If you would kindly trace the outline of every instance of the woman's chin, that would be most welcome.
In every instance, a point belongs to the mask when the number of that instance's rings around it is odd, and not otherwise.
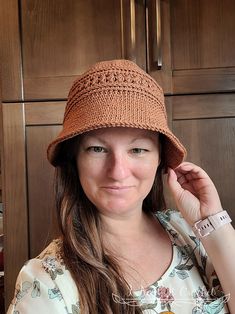
[[[131,205],[127,206],[127,204],[117,204],[117,202],[114,204],[109,204],[105,206],[99,206],[100,209],[99,210],[101,214],[111,216],[127,216],[135,212],[143,210],[142,209],[142,205]]]

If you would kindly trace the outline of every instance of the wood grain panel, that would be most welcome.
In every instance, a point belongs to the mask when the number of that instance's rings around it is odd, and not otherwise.
[[[27,207],[26,184],[25,144],[24,115],[23,105],[20,103],[16,104],[10,103],[2,105],[2,115],[3,119],[2,123],[3,129],[2,147],[3,151],[3,163],[2,167],[3,173],[3,191],[4,213],[4,258],[6,262],[4,265],[5,276],[5,290],[6,306],[8,306],[13,296],[16,277],[20,269],[28,258],[28,216]]]
[[[172,97],[166,96],[165,99],[165,103],[167,115],[167,120],[169,128],[172,130],[172,126],[173,114]]]
[[[53,179],[54,169],[47,160],[46,155],[46,150],[48,145],[57,135],[60,132],[63,119],[63,115],[66,103],[64,101],[60,102],[47,102],[29,103],[25,104],[25,115],[27,147],[27,162],[28,184],[29,223],[30,253],[30,257],[36,256],[52,239],[56,237],[58,229],[56,221],[53,188]]]
[[[209,119],[183,120],[173,121],[173,130],[175,133],[182,141],[188,150],[188,155],[187,160],[197,164],[206,170],[216,185],[222,201],[222,206],[229,211],[234,222],[235,218],[234,206],[235,200],[234,186],[235,182],[235,165],[234,161],[235,151],[235,118],[223,118],[219,119]]]
[[[22,82],[21,73],[21,57],[20,36],[19,29],[18,6],[18,0],[10,0],[6,1],[2,0],[0,2],[0,19],[1,23],[0,32],[0,61],[1,85],[2,101],[9,101],[22,100],[23,98]]]
[[[171,97],[170,96],[173,108],[172,111],[173,111],[172,115],[174,120],[181,119],[192,119],[205,118],[228,117],[235,117],[235,94],[231,93],[227,94],[212,94],[198,95],[176,96]]]
[[[224,92],[235,91],[235,67],[227,68],[204,69],[182,70],[173,71],[173,78],[172,76],[173,84],[173,94],[182,94],[187,93],[191,94],[196,93],[219,92]]]
[[[31,258],[37,256],[52,239],[56,237],[58,228],[57,227],[55,211],[53,187],[53,181],[54,169],[47,160],[46,155],[46,150],[49,143],[54,139],[61,129],[61,126],[31,126],[26,128],[27,150],[27,162],[28,184],[28,195],[29,217],[29,233],[30,255]]]
[[[170,191],[168,187],[167,180],[167,174],[163,176],[164,191],[164,195],[166,203],[166,207],[169,208],[176,208],[176,205],[174,201]],[[170,96],[166,96],[165,99],[165,103],[167,114],[167,120],[169,128],[172,130],[173,114],[172,97]]]
[[[235,21],[234,15],[235,9],[235,1],[231,0],[216,1],[206,0],[173,0],[171,3],[171,22],[172,44],[172,61],[174,70],[205,68],[222,68],[235,66],[235,35],[234,37]]]
[[[235,38],[234,34],[235,22],[234,14],[235,10],[235,1],[231,0],[220,1],[202,0],[195,1],[193,0],[175,0],[170,2],[171,6],[171,31],[172,53],[173,89],[174,94],[215,92],[220,92],[235,91]]]
[[[66,102],[62,101],[60,102],[48,102],[26,103],[25,106],[25,121],[26,125],[47,125],[62,124],[63,120],[63,116],[66,104]]]
[[[24,78],[24,88],[26,92],[25,98],[29,101],[34,100],[46,100],[53,99],[57,100],[66,99],[70,88],[71,88],[73,81],[80,75],[73,75],[71,76],[49,77],[36,77]]]
[[[121,10],[120,1],[114,0],[107,1],[105,0],[89,1],[75,0],[61,1],[22,0],[22,8],[21,12],[22,18],[23,54],[25,95],[26,99],[37,99],[66,98],[68,90],[67,85],[70,81],[69,76],[76,76],[87,70],[90,65],[98,61],[103,60],[117,59],[122,57],[121,22]]]

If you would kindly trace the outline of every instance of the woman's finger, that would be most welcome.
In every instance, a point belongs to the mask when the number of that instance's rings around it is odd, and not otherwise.
[[[181,185],[178,181],[177,176],[174,170],[170,168],[168,168],[168,173],[167,182],[170,189],[173,194],[174,197],[176,197],[182,193],[182,189]]]
[[[182,185],[187,182],[188,182],[188,181],[184,175],[179,176],[181,177],[177,177],[177,181]]]
[[[193,177],[191,178],[207,178],[208,176],[206,172],[201,168],[200,167],[188,162],[183,162],[175,169],[174,169],[177,175],[178,173],[180,175],[187,174],[191,173],[189,174]]]

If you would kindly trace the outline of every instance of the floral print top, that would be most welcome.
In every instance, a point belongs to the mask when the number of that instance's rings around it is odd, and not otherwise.
[[[170,265],[162,277],[147,288],[133,292],[134,298],[138,300],[143,310],[143,314],[165,314],[169,313],[176,314],[224,314],[229,312],[226,304],[229,296],[223,295],[218,279],[211,263],[200,241],[194,235],[191,228],[186,222],[178,211],[172,210],[167,210],[156,214],[158,219],[170,236],[172,243],[173,257]],[[19,274],[17,279],[15,296],[8,310],[7,314],[24,314],[35,313],[52,314],[56,313],[61,314],[79,314],[79,298],[76,286],[69,272],[64,265],[59,253],[60,241],[55,239],[38,257],[30,260],[24,265]],[[124,300],[117,295],[113,295],[114,302],[125,302],[131,305],[134,301],[130,298]]]

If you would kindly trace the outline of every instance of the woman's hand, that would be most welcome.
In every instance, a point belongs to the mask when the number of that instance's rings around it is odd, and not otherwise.
[[[188,162],[182,162],[175,170],[169,169],[168,174],[168,184],[175,200],[177,206],[188,223],[192,225],[198,220],[203,219],[220,211],[223,210],[221,204],[217,191],[212,181],[205,171],[193,164]],[[222,227],[212,232],[207,236],[201,239],[202,243],[208,254],[222,286],[223,294],[230,296],[228,303],[230,313],[235,314],[235,273],[234,269],[235,251],[234,243],[235,241],[235,232],[231,224],[227,224]]]
[[[192,226],[197,220],[204,219],[211,215],[215,214],[223,210],[221,204],[219,196],[217,191],[212,181],[205,171],[192,163],[188,162],[183,162],[174,170],[170,168],[168,170],[168,184],[177,206],[188,223]]]

